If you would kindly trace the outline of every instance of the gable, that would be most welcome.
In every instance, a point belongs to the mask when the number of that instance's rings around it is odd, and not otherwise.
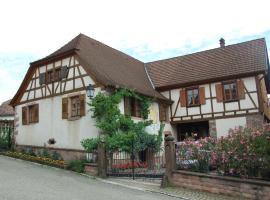
[[[97,84],[93,76],[89,74],[81,64],[75,54],[43,65],[31,66],[21,86],[13,100],[12,105],[21,104],[45,98],[49,98],[55,96],[73,92],[76,91],[86,90],[86,87],[90,84],[95,85]],[[65,74],[61,73],[64,68],[67,69]]]

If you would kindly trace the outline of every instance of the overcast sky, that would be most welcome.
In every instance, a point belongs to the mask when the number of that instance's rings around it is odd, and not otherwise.
[[[94,1],[88,0],[75,0],[71,1],[49,0],[40,1],[36,0],[7,0],[0,2],[0,90],[0,103],[13,97],[19,86],[31,62],[41,58],[51,53],[65,44],[81,32],[91,37],[137,58],[144,62],[176,56],[211,48],[218,47],[220,37],[224,37],[227,45],[257,38],[265,37],[270,50],[270,0],[228,0],[224,1],[214,0],[188,0],[184,1],[178,0],[152,0],[137,0],[129,1],[107,0],[109,1],[99,0]]]

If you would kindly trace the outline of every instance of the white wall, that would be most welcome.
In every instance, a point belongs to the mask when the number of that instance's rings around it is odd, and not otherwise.
[[[14,120],[14,116],[0,116],[0,121],[3,120]]]
[[[52,147],[72,149],[82,149],[80,142],[82,139],[92,137],[97,137],[99,132],[95,125],[94,119],[91,118],[91,114],[89,110],[89,106],[86,104],[86,115],[77,120],[71,121],[66,119],[62,119],[62,97],[66,97],[67,95],[62,96],[58,96],[37,101],[33,102],[33,104],[38,103],[39,105],[39,122],[34,124],[26,125],[22,125],[22,120],[21,116],[22,108],[26,104],[17,106],[17,110],[19,118],[18,134],[16,137],[16,143],[20,145],[48,146]],[[48,145],[47,141],[51,138],[53,138],[56,140],[56,144],[52,145]],[[84,94],[85,90],[81,92],[74,94]],[[87,96],[86,98],[86,102],[89,101]],[[29,103],[30,106],[32,103]]]
[[[246,117],[237,117],[235,118],[231,118],[217,119],[215,120],[216,122],[217,137],[220,138],[221,136],[225,136],[228,135],[228,131],[231,129],[238,128],[240,126],[245,127],[246,125]]]

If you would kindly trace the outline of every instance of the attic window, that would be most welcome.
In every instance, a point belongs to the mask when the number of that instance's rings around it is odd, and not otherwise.
[[[61,68],[56,68],[58,69],[51,70],[46,72],[46,82],[47,84],[50,83],[57,81],[60,81],[62,79],[61,74]]]
[[[62,67],[50,70],[46,71],[48,72],[42,73],[39,75],[39,81],[40,85],[47,84],[49,84],[53,82],[60,81],[65,78],[67,78],[69,69],[68,68],[67,66],[64,66]]]

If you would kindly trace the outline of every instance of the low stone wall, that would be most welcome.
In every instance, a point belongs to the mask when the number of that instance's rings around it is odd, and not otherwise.
[[[44,150],[45,149],[50,153],[56,152],[59,153],[64,160],[79,160],[86,159],[86,152],[82,150],[70,149],[65,149],[49,147],[41,147],[37,146],[23,145],[16,145],[15,150],[20,151],[24,150],[27,151],[27,149],[32,149],[36,154],[39,152]]]
[[[93,176],[97,176],[98,174],[98,167],[97,163],[87,163],[85,166],[85,173]]]
[[[229,195],[230,196],[243,198],[263,200],[270,200],[270,182],[258,180],[248,179],[243,179],[231,177],[227,177],[214,175],[205,174],[193,172],[183,171],[178,170],[172,172],[172,176],[170,178],[170,185],[178,187],[182,187],[192,189],[204,191],[212,193]]]

